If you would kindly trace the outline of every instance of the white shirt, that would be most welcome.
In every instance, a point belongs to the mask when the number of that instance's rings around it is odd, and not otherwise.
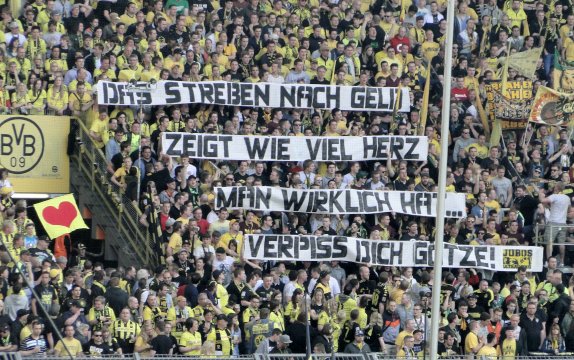
[[[570,199],[567,195],[561,194],[553,194],[548,197],[551,202],[549,219],[549,222],[564,224],[566,223],[568,208],[570,205]]]

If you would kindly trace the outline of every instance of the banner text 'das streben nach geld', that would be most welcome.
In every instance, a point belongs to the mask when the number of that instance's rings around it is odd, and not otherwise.
[[[406,112],[410,111],[410,102],[408,89],[380,87],[293,84],[251,83],[244,83],[219,81],[201,82],[159,81],[151,88],[144,91],[138,91],[138,87],[147,85],[143,83],[133,86],[127,83],[100,81],[97,85],[98,105],[167,105],[196,103],[216,105],[264,108],[264,107],[277,108],[325,109],[330,110],[337,108],[342,110],[363,111],[393,111]]]
[[[224,207],[230,209],[250,209],[259,211],[299,212],[312,213],[335,214],[371,214],[391,212],[416,216],[436,217],[437,201],[437,193],[431,192],[397,191],[364,190],[346,189],[298,189],[260,186],[256,187],[246,186],[236,186],[232,187],[215,187],[215,210]],[[466,215],[465,193],[446,193],[446,201],[449,207],[446,211],[446,217],[453,218],[460,218]]]
[[[261,235],[259,234],[247,235],[243,250],[243,255],[245,259],[288,261],[343,261],[376,265],[403,267],[429,267],[434,265],[434,244],[426,241],[400,241],[396,240],[386,241],[337,236]],[[514,246],[464,245],[445,243],[443,254],[443,266],[450,268],[463,268],[468,267],[499,271],[516,271],[519,266],[525,266],[528,271],[542,271],[542,248],[533,246]]]
[[[162,133],[162,152],[170,156],[176,156],[187,155],[194,158],[213,159],[223,159],[265,161],[304,161],[308,159],[315,161],[351,161],[386,160],[390,153],[391,159],[396,160],[423,161],[427,159],[428,151],[428,138],[424,136],[375,136],[353,137],[309,137],[287,136],[253,136],[177,133]]]

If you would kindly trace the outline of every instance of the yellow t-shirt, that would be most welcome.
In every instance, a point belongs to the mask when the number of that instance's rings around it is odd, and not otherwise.
[[[200,348],[202,344],[201,335],[197,330],[193,335],[190,331],[185,331],[181,336],[179,342],[179,346],[187,347],[200,346]],[[202,349],[193,350],[181,354],[188,356],[193,356],[200,355]]]
[[[55,345],[55,350],[62,356],[69,355],[73,357],[77,356],[78,354],[82,353],[82,346],[79,340],[75,339],[76,338],[70,339],[64,338]]]
[[[56,93],[54,92],[53,87],[50,87],[47,92],[47,101],[48,105],[54,108],[61,109],[65,109],[67,106],[69,99],[67,90],[63,88],[60,92]]]
[[[477,335],[472,332],[469,332],[465,340],[465,352],[466,354],[470,354],[472,353],[472,349],[476,347],[479,343],[479,341]]]
[[[487,360],[496,360],[498,355],[497,350],[493,347],[488,345],[483,347],[478,351],[477,356],[478,357],[482,359],[483,358]]]
[[[172,248],[174,252],[175,253],[179,252],[180,249],[181,251],[182,245],[182,238],[180,234],[176,232],[174,232],[171,236],[169,240],[168,247]]]

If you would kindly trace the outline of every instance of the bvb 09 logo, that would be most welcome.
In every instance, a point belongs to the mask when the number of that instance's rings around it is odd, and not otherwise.
[[[27,118],[16,116],[7,119],[0,123],[0,166],[7,169],[10,173],[17,174],[23,174],[29,172],[37,166],[43,157],[45,141],[41,128],[33,121]]]

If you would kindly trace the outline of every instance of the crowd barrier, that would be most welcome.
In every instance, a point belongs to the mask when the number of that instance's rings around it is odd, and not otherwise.
[[[381,353],[357,354],[335,353],[336,354],[312,354],[310,358],[305,354],[259,354],[236,356],[220,356],[216,355],[208,356],[159,355],[155,355],[153,359],[177,359],[200,360],[210,359],[211,360],[336,360],[399,360],[403,359],[394,355],[392,356]],[[22,356],[17,352],[0,353],[0,360],[48,359],[59,360],[69,360],[71,356],[44,356],[38,355],[26,356]],[[559,355],[540,353],[535,353],[535,355],[513,357],[512,360],[544,360],[548,359],[559,360],[570,360],[574,359],[574,353],[564,353]],[[118,355],[103,355],[95,357],[85,356],[78,356],[73,358],[78,360],[95,358],[109,360],[123,359],[134,360],[140,360],[144,358],[135,352],[134,354]],[[448,356],[443,359],[460,360],[495,360],[494,358],[486,356],[458,355],[460,356]],[[500,356],[496,360],[504,360],[508,358]],[[426,359],[432,359],[427,354]]]

